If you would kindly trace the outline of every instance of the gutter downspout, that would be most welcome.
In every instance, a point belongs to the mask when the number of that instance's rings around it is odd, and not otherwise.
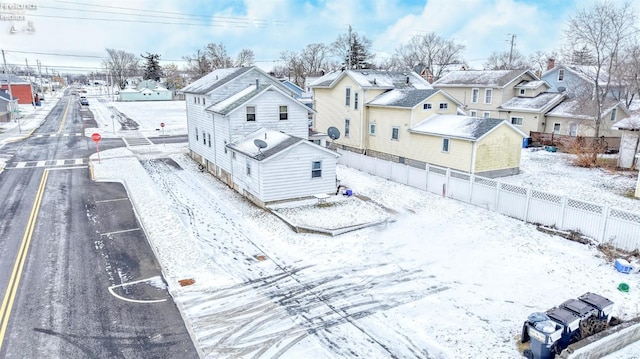
[[[471,156],[470,171],[469,173],[471,174],[475,174],[475,161],[477,157],[476,150],[477,152],[477,142],[475,141],[470,140],[470,142],[472,146]]]

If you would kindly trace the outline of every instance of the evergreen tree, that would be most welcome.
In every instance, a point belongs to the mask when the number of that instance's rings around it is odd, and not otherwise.
[[[143,78],[145,81],[150,79],[155,81],[159,81],[162,76],[162,69],[159,63],[160,58],[160,54],[152,54],[147,52],[147,55],[141,55],[142,58],[146,60],[144,67],[144,71]]]

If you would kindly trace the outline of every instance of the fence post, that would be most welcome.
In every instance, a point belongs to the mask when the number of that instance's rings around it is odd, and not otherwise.
[[[561,202],[561,206],[560,223],[559,228],[556,229],[564,230],[565,229],[564,226],[567,202],[567,198],[566,196],[562,196]]]
[[[429,178],[429,168],[430,166],[427,162],[425,165],[425,186],[424,190],[428,192]]]
[[[473,196],[474,182],[475,175],[471,174],[470,173],[469,182],[469,194],[468,203],[470,204],[474,203],[472,202]]]
[[[529,222],[528,217],[529,210],[531,197],[531,190],[532,189],[526,188],[526,197],[524,213],[524,221],[528,223]]]
[[[442,192],[443,197],[445,197],[449,188],[450,173],[450,168],[447,168],[446,171],[446,178],[445,183],[443,186],[443,194]]]
[[[499,203],[500,199],[501,185],[500,181],[496,180],[496,193],[494,207],[494,211],[499,212]]]
[[[603,212],[603,216],[600,225],[600,240],[599,238],[600,243],[605,243],[606,227],[608,221],[609,213],[610,209],[608,205],[605,205],[604,208]]]

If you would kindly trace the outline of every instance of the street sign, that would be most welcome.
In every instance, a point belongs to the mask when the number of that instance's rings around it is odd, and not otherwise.
[[[101,135],[98,133],[93,133],[91,137],[94,142],[98,143],[101,139]]]
[[[161,122],[160,125],[161,127],[165,127],[165,123],[163,122]]]

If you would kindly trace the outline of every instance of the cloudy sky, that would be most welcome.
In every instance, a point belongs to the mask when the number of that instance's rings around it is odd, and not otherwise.
[[[209,43],[222,43],[233,58],[242,48],[253,49],[258,66],[269,70],[278,60],[280,52],[287,50],[298,51],[312,43],[331,43],[351,25],[355,31],[373,41],[373,49],[379,59],[391,56],[398,45],[406,42],[413,36],[433,32],[467,46],[463,57],[475,68],[480,68],[492,51],[509,51],[511,37],[515,34],[515,47],[524,54],[558,49],[562,39],[562,31],[567,19],[578,7],[589,3],[577,0],[309,0],[247,0],[243,1],[215,0],[174,1],[170,0],[119,0],[101,1],[79,0],[15,0],[7,2],[0,2],[0,47],[4,50],[7,63],[25,66],[25,59],[32,67],[38,60],[43,67],[62,72],[90,72],[101,66],[101,58],[106,56],[106,47],[138,54],[159,53],[164,63],[175,62],[180,66],[184,65],[183,56],[191,55]],[[27,5],[25,10],[13,11],[16,5]]]

